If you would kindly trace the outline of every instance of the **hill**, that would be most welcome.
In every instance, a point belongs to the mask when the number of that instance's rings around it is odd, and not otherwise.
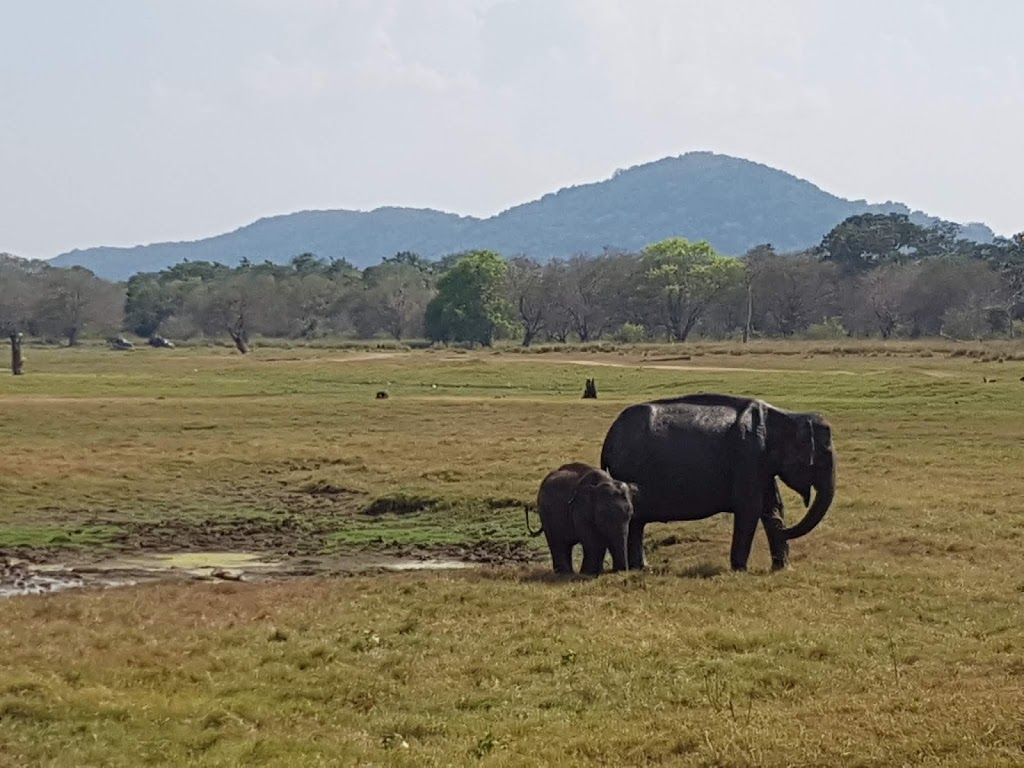
[[[70,251],[53,259],[55,266],[82,265],[107,278],[124,279],[138,271],[155,271],[186,259],[235,263],[242,260],[283,262],[302,252],[312,252],[324,258],[342,257],[363,268],[404,249],[432,259],[470,248],[492,248],[506,255],[525,253],[543,260],[611,248],[638,249],[651,242],[673,236],[708,240],[720,253],[739,255],[754,245],[770,241],[779,251],[799,250],[817,244],[830,229],[849,216],[865,212],[909,214],[915,222],[926,225],[939,220],[895,202],[876,204],[840,198],[788,173],[746,160],[707,152],[694,152],[616,171],[610,179],[566,188],[484,219],[425,209],[386,207],[367,212],[341,210],[301,212],[262,219],[229,233],[191,242],[170,242],[124,248],[100,247]],[[994,233],[982,224],[964,227],[963,235],[979,241],[989,241]]]

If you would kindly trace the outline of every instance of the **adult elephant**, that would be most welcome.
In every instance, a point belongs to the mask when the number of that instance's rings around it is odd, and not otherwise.
[[[806,535],[819,524],[834,499],[836,461],[830,424],[819,414],[784,411],[761,400],[722,394],[696,394],[633,405],[622,411],[610,427],[602,446],[601,467],[620,480],[639,484],[644,492],[635,505],[628,536],[628,563],[631,570],[647,566],[642,543],[646,523],[702,519],[721,512],[733,512],[734,522],[730,561],[734,570],[745,570],[759,519],[764,523],[774,570],[786,567],[790,540]],[[800,494],[808,511],[798,524],[785,528],[775,477]],[[816,492],[811,505],[811,488]]]

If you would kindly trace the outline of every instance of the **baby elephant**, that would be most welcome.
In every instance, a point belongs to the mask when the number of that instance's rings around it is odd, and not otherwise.
[[[543,479],[538,492],[537,505],[542,524],[539,530],[530,529],[527,510],[527,528],[531,535],[545,534],[551,554],[554,571],[560,573],[572,573],[572,551],[575,544],[582,543],[584,555],[580,573],[590,575],[601,574],[606,550],[611,552],[614,571],[627,569],[626,551],[629,523],[633,513],[633,500],[637,490],[636,486],[615,480],[607,472],[587,464],[570,463],[551,472]]]

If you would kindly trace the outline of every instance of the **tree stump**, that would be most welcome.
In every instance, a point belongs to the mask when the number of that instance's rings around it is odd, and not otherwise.
[[[246,354],[250,351],[248,344],[248,335],[241,318],[237,324],[229,329],[229,333],[236,347],[241,354]]]
[[[388,399],[390,394],[386,391],[377,391],[375,398],[379,400],[384,399]]]
[[[588,378],[585,383],[585,387],[582,399],[596,399],[597,397],[596,381],[592,378]]]
[[[22,334],[16,332],[10,334],[11,350],[11,367],[12,375],[18,376],[23,374]]]

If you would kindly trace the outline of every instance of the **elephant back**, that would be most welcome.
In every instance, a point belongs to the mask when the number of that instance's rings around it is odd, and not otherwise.
[[[567,515],[581,478],[594,471],[601,471],[591,465],[582,463],[568,463],[548,473],[543,480],[538,491],[537,506],[542,518],[549,517],[553,515]]]

